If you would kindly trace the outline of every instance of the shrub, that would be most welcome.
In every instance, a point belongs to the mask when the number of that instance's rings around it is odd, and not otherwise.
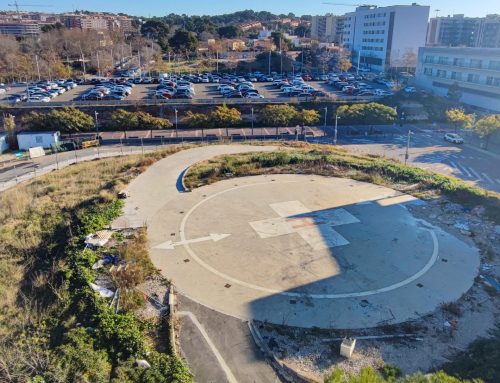
[[[342,124],[381,124],[390,123],[396,120],[397,116],[397,113],[395,109],[385,105],[377,103],[360,104],[345,105],[341,106],[337,109],[337,114],[342,120]]]

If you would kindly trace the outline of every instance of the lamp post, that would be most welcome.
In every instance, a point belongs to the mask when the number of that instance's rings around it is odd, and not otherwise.
[[[327,118],[328,108],[326,107],[324,108],[325,112],[324,119],[324,123],[323,136],[326,136],[326,132]]]
[[[338,120],[339,118],[336,112],[335,116],[335,120],[334,137],[334,145],[338,144],[337,143],[338,124]]]
[[[407,143],[405,157],[405,165],[407,165],[407,162],[409,158],[410,139],[410,138],[413,133],[411,130],[408,130]]]
[[[176,134],[176,138],[178,138],[178,111],[175,107],[174,111],[175,109],[175,126]]]
[[[253,139],[254,133],[254,109],[252,106],[251,111],[251,133]]]
[[[96,111],[94,111],[95,121],[96,137],[98,136],[98,114],[100,114]]]

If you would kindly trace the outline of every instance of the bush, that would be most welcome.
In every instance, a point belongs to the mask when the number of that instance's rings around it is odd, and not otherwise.
[[[394,122],[397,118],[397,113],[395,109],[385,105],[377,103],[370,103],[366,104],[356,104],[340,106],[337,110],[337,114],[342,120],[342,124],[384,124]]]
[[[111,121],[107,123],[107,128],[113,130],[155,130],[172,128],[173,124],[170,120],[152,116],[151,114],[143,112],[129,112],[122,109],[118,109],[111,114]]]

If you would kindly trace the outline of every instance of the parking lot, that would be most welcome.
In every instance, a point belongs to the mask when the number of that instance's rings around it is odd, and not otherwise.
[[[193,84],[194,91],[193,100],[223,100],[223,96],[217,91],[218,83],[200,83],[198,84]],[[138,84],[133,87],[132,93],[126,97],[124,101],[137,101],[151,99],[157,86],[156,84]],[[270,83],[268,82],[258,82],[253,84],[258,93],[265,97],[263,99],[271,100],[279,98],[289,98],[292,102],[295,97],[288,97]],[[50,102],[70,102],[79,101],[82,95],[90,89],[94,87],[93,85],[79,85],[79,86],[53,98]],[[323,81],[308,81],[307,84],[318,90],[323,92],[329,97],[335,99],[350,99],[353,97],[344,94],[331,85]],[[0,101],[4,99],[10,95],[23,93],[26,90],[24,85],[14,86],[5,93],[0,95]],[[384,89],[384,87],[378,84],[370,83],[375,88],[380,88]]]

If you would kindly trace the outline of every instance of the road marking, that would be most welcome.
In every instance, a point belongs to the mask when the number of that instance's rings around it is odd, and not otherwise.
[[[481,173],[484,178],[490,183],[493,184],[494,182],[487,174],[483,173]]]
[[[401,281],[382,288],[358,292],[331,294],[315,294],[299,293],[272,289],[260,286],[237,279],[218,270],[199,258],[195,252],[189,247],[189,243],[183,246],[188,253],[197,263],[208,271],[227,281],[231,281],[235,284],[252,289],[268,293],[292,297],[302,297],[306,296],[315,299],[331,299],[348,298],[363,297],[391,291],[407,285],[418,279],[430,270],[437,260],[439,252],[439,245],[437,236],[434,230],[427,228],[422,228],[430,233],[433,244],[433,251],[428,261],[423,268],[413,275]],[[193,206],[186,214],[182,220],[180,226],[180,236],[182,241],[186,241],[185,234],[186,223],[193,212],[203,204],[215,198],[228,192],[254,186],[272,184],[275,182],[262,182],[246,185],[242,185],[220,191],[202,200]],[[284,181],[291,184],[299,182],[300,181]]]
[[[204,328],[192,312],[181,311],[177,313],[180,316],[185,316],[189,318],[197,328],[200,332],[206,342],[216,358],[221,368],[224,372],[229,382],[230,383],[238,383],[237,379],[233,374],[229,367],[220,353]]]
[[[180,242],[167,241],[158,245],[152,248],[158,249],[169,250],[173,250],[177,246],[188,244],[211,241],[217,242],[231,235],[229,234],[220,234],[212,233],[207,236],[193,239],[178,241]]]
[[[468,168],[471,173],[475,176],[477,180],[482,180],[481,176],[472,168],[470,167]]]
[[[495,181],[499,184],[500,184],[500,180],[499,179],[495,179]]]
[[[455,163],[451,161],[449,162],[453,164],[453,167],[457,169],[466,176],[469,177],[471,177],[471,174],[468,172],[466,167],[459,164],[455,164]]]

